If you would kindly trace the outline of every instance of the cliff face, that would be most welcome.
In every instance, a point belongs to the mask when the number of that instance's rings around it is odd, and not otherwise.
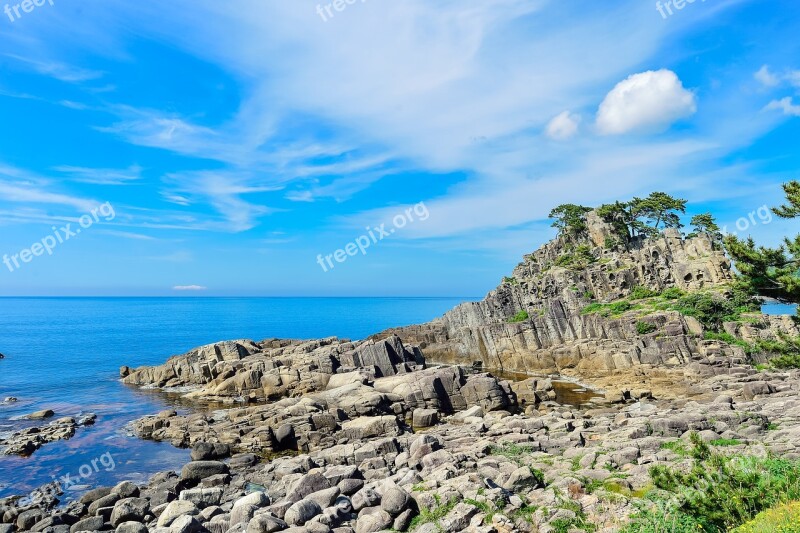
[[[637,286],[658,292],[673,287],[690,292],[708,289],[722,292],[733,279],[729,259],[704,235],[685,240],[676,229],[667,229],[659,238],[636,240],[626,248],[605,248],[612,229],[593,213],[588,213],[588,238],[578,243],[561,238],[551,241],[525,258],[503,282],[480,302],[462,304],[431,323],[392,330],[406,342],[419,343],[430,360],[469,365],[479,360],[488,369],[521,372],[560,372],[566,369],[575,369],[587,375],[601,375],[636,365],[680,365],[713,352],[736,358],[744,358],[741,347],[701,340],[702,326],[697,320],[674,311],[641,313],[634,311],[606,316],[584,312],[591,303],[613,302],[628,297]],[[651,333],[641,334],[641,321],[650,325]],[[585,258],[585,264],[577,263],[578,247]]]

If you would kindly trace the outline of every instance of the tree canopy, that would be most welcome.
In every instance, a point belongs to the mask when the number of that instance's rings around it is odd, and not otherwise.
[[[627,202],[617,202],[600,206],[597,210],[599,216],[614,227],[616,233],[627,242],[640,235],[650,236],[658,234],[663,228],[678,228],[682,227],[679,214],[685,213],[687,201],[673,197],[663,192],[654,192],[644,199],[636,197]]]
[[[592,208],[574,204],[562,204],[552,210],[548,217],[554,220],[552,226],[558,229],[560,235],[575,236],[579,235],[587,230],[586,221],[586,214],[592,210]]]
[[[733,260],[739,273],[739,281],[742,286],[755,294],[772,297],[785,301],[800,302],[800,276],[798,272],[800,265],[800,234],[791,239],[786,237],[782,246],[776,248],[757,246],[752,237],[744,240],[729,234],[724,241],[727,252]],[[800,182],[793,180],[783,185],[787,200],[786,204],[773,208],[773,212],[782,218],[797,218],[800,214]]]

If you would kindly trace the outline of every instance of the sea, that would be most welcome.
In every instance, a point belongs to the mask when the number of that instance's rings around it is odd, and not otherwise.
[[[119,380],[119,366],[155,365],[198,346],[223,340],[280,338],[309,339],[336,336],[356,341],[388,328],[426,322],[465,301],[478,301],[479,297],[449,298],[189,298],[0,298],[0,352],[6,357],[0,360],[0,436],[34,425],[21,417],[39,410],[52,409],[57,417],[97,414],[96,424],[79,428],[72,439],[48,443],[30,457],[0,456],[0,497],[25,494],[56,479],[69,489],[61,501],[67,501],[93,487],[113,485],[124,479],[143,484],[155,472],[178,469],[189,460],[189,450],[135,438],[126,426],[134,419],[166,409],[189,410],[178,396],[124,385]],[[13,403],[2,403],[7,396],[18,399]]]

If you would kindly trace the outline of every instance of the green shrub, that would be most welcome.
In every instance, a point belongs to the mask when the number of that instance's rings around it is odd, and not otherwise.
[[[720,330],[723,322],[730,321],[737,321],[743,313],[754,311],[758,309],[758,303],[750,297],[745,297],[736,291],[729,297],[711,292],[700,292],[690,293],[679,297],[671,308],[683,314],[697,318],[706,328],[716,331]]]
[[[752,520],[732,531],[732,533],[800,533],[800,502],[795,501],[790,503],[783,504],[760,513]]]
[[[529,319],[529,315],[527,311],[526,310],[522,310],[512,317],[511,316],[508,320],[509,323],[515,323],[522,322]]]
[[[651,323],[642,321],[638,321],[636,324],[636,329],[638,334],[643,335],[649,334],[657,330],[657,326]]]
[[[617,315],[624,313],[630,310],[634,307],[630,302],[624,300],[609,304],[608,309],[612,314]]]
[[[690,471],[664,466],[654,466],[649,472],[656,488],[671,494],[661,500],[673,502],[652,512],[671,513],[695,522],[706,532],[723,532],[749,521],[758,513],[785,501],[800,499],[800,462],[793,460],[735,455],[726,456],[713,453],[708,445],[694,432],[691,436],[692,449],[688,452],[693,459]]]
[[[642,286],[635,286],[628,297],[632,300],[639,300],[654,297],[660,294],[657,292]]]
[[[704,340],[714,340],[723,341],[730,344],[734,344],[737,339],[730,334],[725,332],[721,333],[706,331],[704,334]]]
[[[675,287],[670,287],[662,291],[660,296],[665,299],[670,300],[675,300],[680,298],[684,296],[685,292],[679,288]]]

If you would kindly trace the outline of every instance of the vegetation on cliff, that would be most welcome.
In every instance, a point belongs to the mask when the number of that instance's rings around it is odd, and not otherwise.
[[[751,237],[744,240],[729,234],[725,239],[725,248],[735,263],[739,274],[738,280],[745,289],[753,293],[795,303],[800,301],[800,235],[793,238],[785,237],[783,246],[775,247],[758,246]],[[791,181],[783,185],[787,203],[771,210],[779,217],[789,219],[800,217],[800,181]]]

